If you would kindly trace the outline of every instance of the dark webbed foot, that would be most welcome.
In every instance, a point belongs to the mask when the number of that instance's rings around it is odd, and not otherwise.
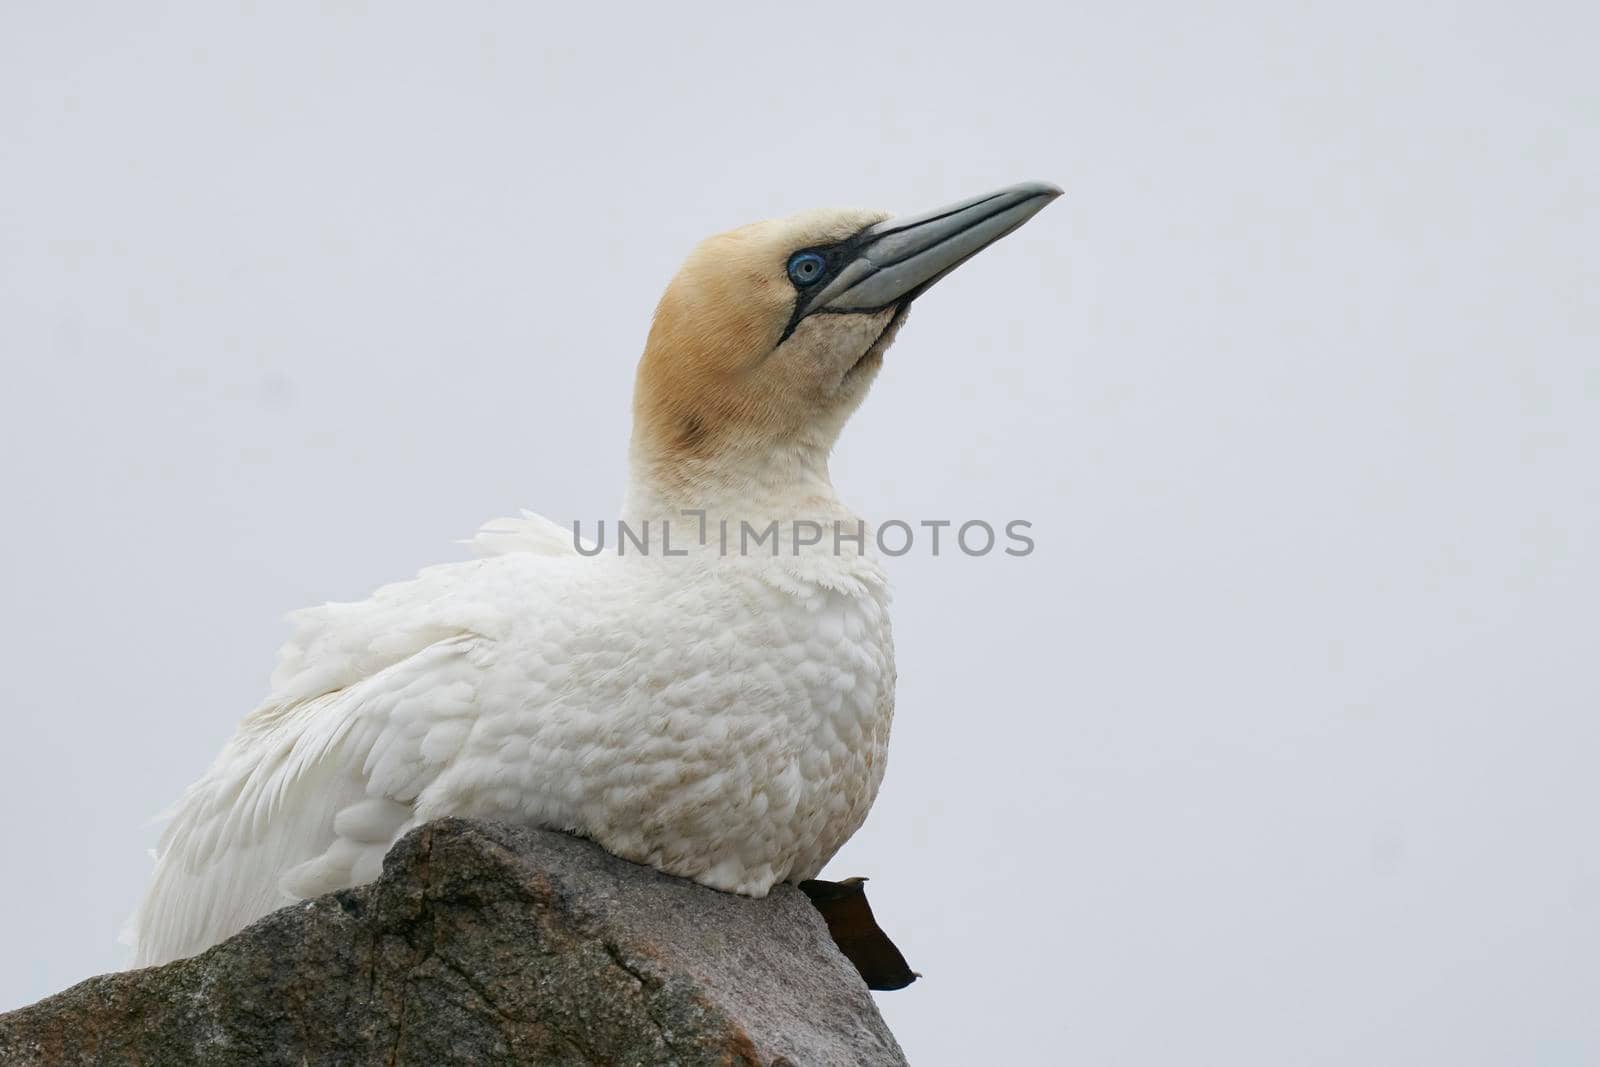
[[[855,877],[838,882],[811,880],[800,882],[799,886],[823,916],[832,937],[839,949],[856,967],[871,990],[897,990],[910,984],[921,975],[910,969],[901,953],[876,922],[864,892],[865,878]]]

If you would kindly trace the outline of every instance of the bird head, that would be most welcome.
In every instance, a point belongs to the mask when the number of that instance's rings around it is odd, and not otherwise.
[[[709,238],[692,252],[659,301],[637,377],[634,407],[635,472],[665,490],[676,484],[680,500],[709,483],[810,472],[825,459],[846,420],[863,399],[913,300],[951,270],[1029,219],[1061,192],[1052,185],[1027,182],[915,216],[894,219],[879,211],[825,210],[760,222]]]

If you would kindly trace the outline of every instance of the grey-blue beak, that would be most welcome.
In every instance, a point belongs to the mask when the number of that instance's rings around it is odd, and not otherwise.
[[[804,313],[873,311],[909,301],[971,257],[1025,223],[1063,191],[1049,183],[1029,181],[915,216],[891,219],[868,228],[850,242],[855,246],[852,257],[805,306]]]

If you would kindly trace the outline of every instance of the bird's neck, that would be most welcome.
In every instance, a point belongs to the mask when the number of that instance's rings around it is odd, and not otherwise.
[[[728,449],[709,457],[664,455],[635,440],[630,460],[630,479],[622,516],[628,520],[665,519],[681,522],[685,512],[704,512],[709,521],[762,522],[773,520],[850,518],[850,513],[836,495],[828,474],[828,447],[807,442]]]

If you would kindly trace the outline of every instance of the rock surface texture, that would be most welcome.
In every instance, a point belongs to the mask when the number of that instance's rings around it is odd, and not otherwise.
[[[802,894],[786,885],[759,901],[722,894],[612,857],[592,844],[556,833],[445,819],[412,832],[393,848],[378,882],[282,909],[198,957],[144,970],[100,976],[0,1019],[0,1065],[390,1065],[511,1064],[588,1065],[886,1065],[906,1062],[857,973],[835,947],[820,916]]]

